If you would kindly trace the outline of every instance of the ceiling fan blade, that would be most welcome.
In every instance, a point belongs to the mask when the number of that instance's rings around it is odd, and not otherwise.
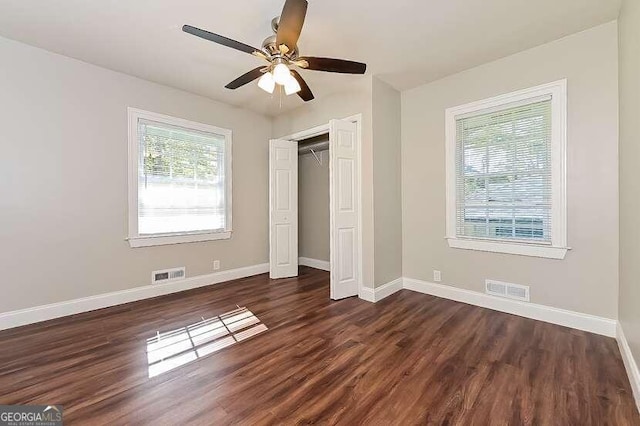
[[[285,4],[279,19],[276,40],[276,45],[283,54],[293,51],[295,48],[301,32],[306,14],[308,4],[306,0],[286,0]]]
[[[263,52],[256,48],[226,37],[204,30],[188,25],[183,25],[182,30],[185,32],[196,36],[222,45],[228,47],[264,58],[266,58]]]
[[[358,74],[364,74],[366,70],[366,64],[358,62],[339,59],[315,57],[298,57],[295,62],[300,67],[311,70],[339,73]]]
[[[298,82],[301,88],[301,89],[297,94],[306,102],[313,100],[314,96],[309,87],[305,81],[299,73],[295,70],[291,70],[291,72],[294,77]]]
[[[263,75],[263,71],[266,67],[258,67],[244,74],[226,85],[225,87],[229,89],[236,89],[251,82],[256,79]]]

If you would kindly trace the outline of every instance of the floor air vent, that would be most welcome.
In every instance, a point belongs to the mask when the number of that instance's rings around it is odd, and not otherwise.
[[[185,267],[181,267],[177,268],[163,270],[155,271],[152,272],[152,284],[162,283],[172,281],[179,280],[185,278],[186,272]]]
[[[492,280],[485,280],[486,287],[485,292],[491,295],[524,301],[530,301],[529,286],[520,285]]]

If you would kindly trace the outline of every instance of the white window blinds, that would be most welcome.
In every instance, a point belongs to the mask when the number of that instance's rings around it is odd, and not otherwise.
[[[143,235],[180,233],[223,230],[227,228],[227,207],[225,147],[225,136],[189,129],[144,119],[138,119],[138,234]]]
[[[496,239],[551,244],[552,202],[552,139],[552,101],[550,96],[491,110],[485,110],[456,117],[456,179],[455,183],[456,197],[456,236],[461,238]]]

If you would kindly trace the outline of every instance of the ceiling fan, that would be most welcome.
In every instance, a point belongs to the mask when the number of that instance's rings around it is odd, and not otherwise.
[[[302,77],[292,66],[310,70],[352,74],[364,74],[366,70],[366,64],[347,60],[317,57],[300,56],[297,44],[303,25],[308,4],[306,0],[286,0],[280,17],[274,17],[270,24],[275,34],[267,38],[263,41],[261,50],[229,38],[188,25],[183,26],[183,31],[207,40],[241,51],[251,54],[268,62],[269,65],[258,67],[242,75],[225,86],[229,89],[236,89],[259,78],[258,86],[269,93],[273,93],[277,84],[284,87],[286,95],[297,93],[305,102],[314,99],[314,95]]]

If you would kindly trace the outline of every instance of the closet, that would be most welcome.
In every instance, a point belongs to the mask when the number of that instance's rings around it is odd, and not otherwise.
[[[299,258],[307,265],[330,270],[330,298],[337,299],[358,295],[362,276],[362,245],[360,193],[360,115],[351,119],[332,120],[327,124],[280,139],[271,140],[269,146],[269,270],[271,279],[285,278],[298,276]]]
[[[329,190],[329,133],[298,141],[298,250],[299,264],[325,270],[330,270],[330,245]]]

